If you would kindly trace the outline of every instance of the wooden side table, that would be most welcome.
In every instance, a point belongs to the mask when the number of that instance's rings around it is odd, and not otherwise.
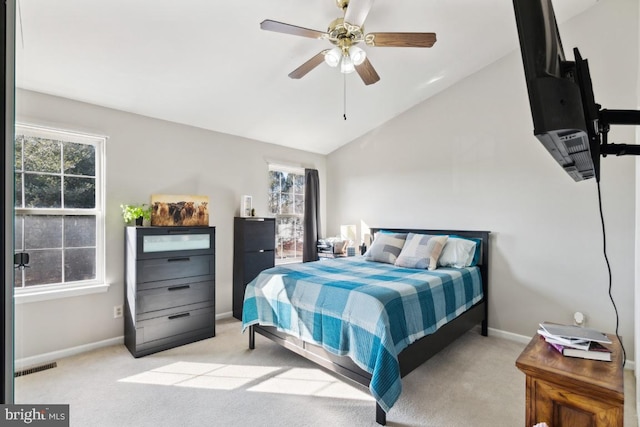
[[[542,337],[535,335],[517,359],[516,365],[526,376],[526,426],[530,427],[545,421],[549,427],[565,427],[569,426],[586,427],[623,426],[624,406],[624,393],[622,359],[621,345],[615,336],[608,335],[612,342],[612,361],[608,362],[582,359],[564,356],[551,347]]]

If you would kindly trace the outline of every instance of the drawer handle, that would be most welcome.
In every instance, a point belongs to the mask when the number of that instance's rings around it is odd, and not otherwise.
[[[172,320],[185,317],[189,317],[190,315],[190,313],[181,313],[183,314],[173,315],[168,317],[169,320]]]
[[[251,219],[246,219],[246,221],[260,222],[264,222],[266,220],[263,218],[249,218]]]
[[[190,261],[190,258],[188,257],[181,257],[179,258],[168,258],[167,261],[168,262],[188,261]]]
[[[170,287],[169,286],[168,291],[172,291],[188,289],[190,288],[190,285],[184,285],[180,286]]]

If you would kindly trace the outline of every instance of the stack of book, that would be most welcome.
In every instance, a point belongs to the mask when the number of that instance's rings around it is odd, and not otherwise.
[[[605,334],[593,329],[570,325],[563,325],[546,322],[540,324],[538,332],[553,348],[565,356],[604,361],[611,361],[611,350],[604,345],[613,343]]]

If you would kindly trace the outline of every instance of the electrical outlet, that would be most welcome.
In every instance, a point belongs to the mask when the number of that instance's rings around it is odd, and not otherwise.
[[[123,315],[123,305],[118,305],[113,307],[113,317],[116,318],[121,318]]]

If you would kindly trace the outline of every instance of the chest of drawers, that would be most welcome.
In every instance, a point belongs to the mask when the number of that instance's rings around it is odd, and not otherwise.
[[[127,227],[125,234],[126,255],[125,264],[125,344],[134,357],[139,357],[195,341],[215,336],[215,227]]]
[[[261,271],[273,267],[275,262],[275,219],[254,217],[247,218],[235,217],[234,222],[234,249],[233,272],[233,317],[242,320],[242,311],[245,289],[248,283],[256,277]]]

